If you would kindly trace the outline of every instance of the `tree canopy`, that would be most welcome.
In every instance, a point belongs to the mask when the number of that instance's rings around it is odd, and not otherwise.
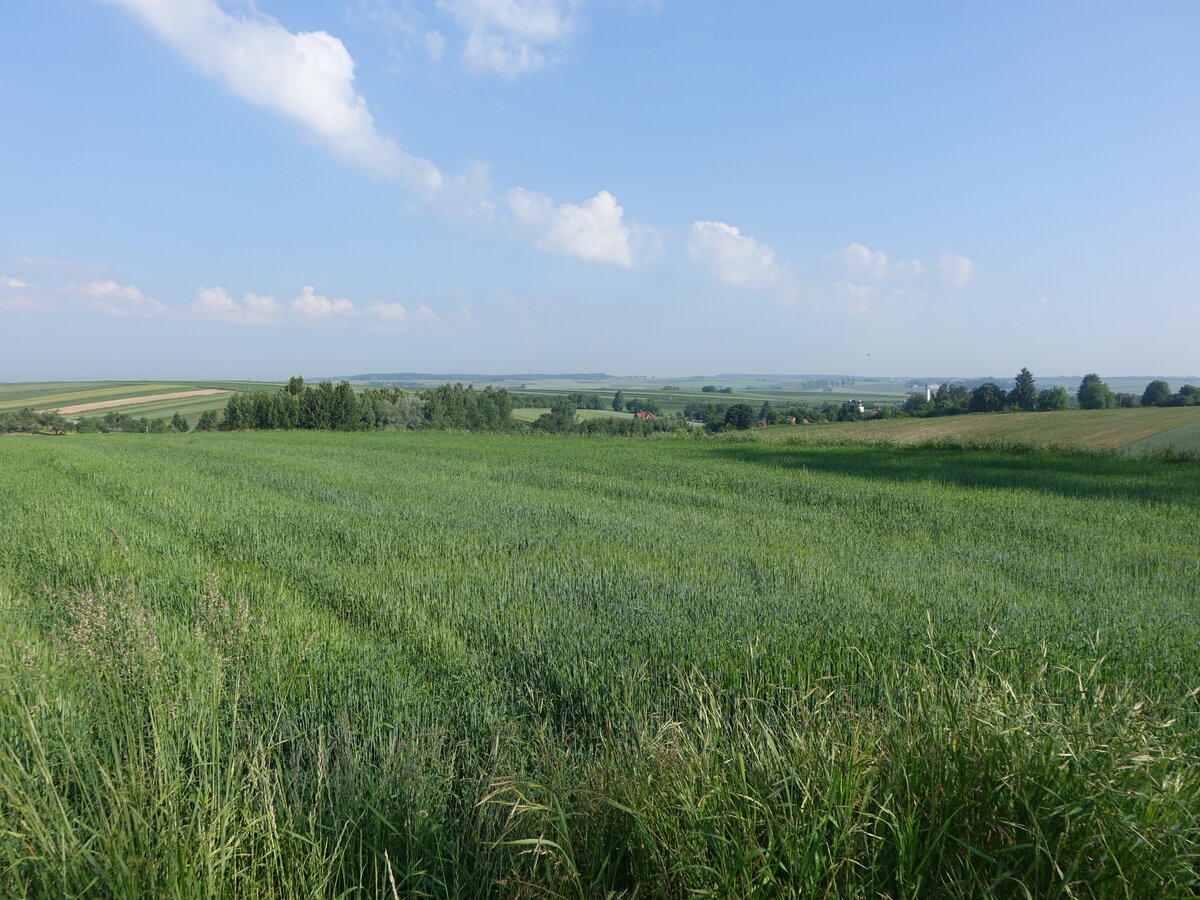
[[[1140,401],[1142,406],[1158,406],[1165,405],[1170,400],[1172,393],[1167,382],[1163,380],[1154,380],[1148,384],[1143,393]]]
[[[1077,395],[1079,406],[1084,409],[1102,409],[1115,407],[1116,403],[1115,396],[1107,384],[1095,373],[1088,373],[1082,380]]]

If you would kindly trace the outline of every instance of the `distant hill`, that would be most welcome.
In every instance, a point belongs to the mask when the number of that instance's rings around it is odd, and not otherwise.
[[[408,373],[374,373],[351,375],[327,376],[330,380],[406,382],[426,381],[473,382],[481,381],[544,380],[550,379],[584,381],[612,380],[618,377],[604,373],[561,373],[557,374],[543,373],[490,374],[478,373]]]

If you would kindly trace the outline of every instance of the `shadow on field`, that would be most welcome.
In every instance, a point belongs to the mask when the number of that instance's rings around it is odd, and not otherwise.
[[[1194,462],[1175,463],[1068,451],[1039,451],[1019,452],[987,449],[941,448],[902,446],[785,446],[754,443],[713,445],[710,452],[718,458],[779,468],[827,473],[881,481],[939,483],[971,488],[1027,490],[1076,498],[1100,498],[1193,505],[1200,503],[1200,466]]]

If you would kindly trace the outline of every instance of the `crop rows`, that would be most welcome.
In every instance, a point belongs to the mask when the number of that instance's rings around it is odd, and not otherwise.
[[[81,896],[823,896],[1183,896],[1200,874],[1198,728],[1200,483],[1195,464],[1077,454],[505,435],[293,432],[0,440],[0,645],[0,895]]]

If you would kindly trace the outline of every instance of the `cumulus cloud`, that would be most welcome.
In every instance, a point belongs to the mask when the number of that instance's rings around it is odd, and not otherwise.
[[[466,34],[462,55],[464,62],[475,71],[496,73],[509,78],[545,67],[555,61],[557,48],[575,32],[578,26],[576,15],[577,0],[438,0],[438,7],[451,15]]]
[[[852,274],[874,281],[881,281],[902,276],[922,276],[926,270],[920,259],[911,261],[901,260],[891,262],[883,251],[872,250],[859,242],[854,242],[835,255]]]
[[[972,260],[965,256],[949,253],[945,253],[938,258],[937,266],[946,282],[953,287],[965,287],[973,278],[975,265]]]
[[[370,173],[402,180],[411,190],[428,196],[443,187],[443,175],[431,162],[405,153],[391,138],[380,135],[364,98],[354,88],[354,61],[340,40],[323,31],[293,33],[268,16],[229,15],[213,0],[107,0],[135,15],[146,27],[232,93],[253,104],[294,121],[339,156]]]
[[[357,311],[352,302],[345,298],[332,298],[317,294],[312,286],[304,286],[300,294],[291,300],[291,310],[300,317],[321,319],[335,317],[355,316]]]
[[[650,230],[624,221],[624,210],[610,192],[602,191],[580,204],[566,202],[556,204],[553,199],[536,191],[515,188],[506,192],[504,199],[514,231],[530,239],[536,248],[545,252],[612,264],[628,268],[638,261],[654,254],[654,236]]]
[[[11,276],[0,277],[0,287],[18,289],[28,287],[28,284],[22,280]]]
[[[272,297],[246,293],[239,302],[221,287],[199,287],[190,309],[190,314],[197,318],[246,324],[262,324],[275,321],[282,310],[282,305]]]
[[[790,281],[789,271],[777,262],[774,250],[768,245],[742,232],[736,227],[723,222],[711,221],[696,221],[692,224],[687,253],[694,259],[706,264],[714,277],[728,286],[758,289]]]
[[[67,286],[66,292],[81,298],[86,309],[103,314],[121,317],[156,317],[166,315],[170,312],[169,308],[156,299],[148,296],[135,286],[119,284],[111,280],[93,280],[83,284],[72,283]]]

